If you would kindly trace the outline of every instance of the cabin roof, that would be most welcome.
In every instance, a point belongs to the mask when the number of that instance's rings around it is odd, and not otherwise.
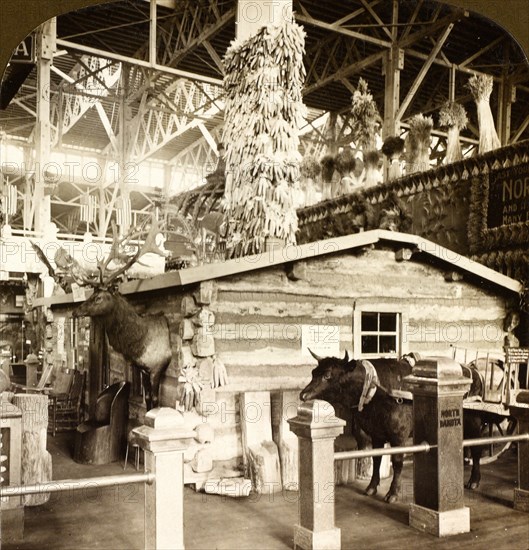
[[[173,286],[181,286],[243,273],[340,252],[361,248],[371,245],[391,245],[397,248],[411,248],[414,254],[422,254],[438,260],[446,266],[454,270],[469,273],[485,281],[490,282],[511,291],[521,292],[520,282],[422,237],[415,235],[379,229],[368,231],[300,245],[277,248],[272,251],[212,264],[206,264],[177,271],[165,273],[150,279],[134,280],[122,284],[119,290],[123,293],[131,293]]]
[[[420,236],[398,232],[376,229],[368,231],[305,244],[281,248],[255,255],[232,259],[217,263],[205,264],[176,271],[168,272],[146,279],[131,280],[121,284],[120,289],[121,294],[131,294],[189,285],[233,275],[238,275],[266,268],[361,248],[372,245],[387,246],[395,248],[408,248],[412,250],[412,260],[419,257],[432,260],[446,269],[468,274],[481,281],[489,283],[506,290],[518,293],[523,289],[520,282],[493,270],[481,264]],[[72,294],[36,300],[34,305],[43,305],[66,304],[74,301]]]

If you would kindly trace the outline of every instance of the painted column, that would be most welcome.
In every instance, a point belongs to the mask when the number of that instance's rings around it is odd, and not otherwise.
[[[399,93],[400,95],[400,72],[404,65],[404,50],[399,48],[397,44],[398,2],[393,0],[393,10],[392,21],[394,25],[392,28],[392,46],[388,51],[383,63],[383,74],[385,78],[384,115],[382,134],[382,138],[385,139],[390,136],[399,136],[400,122],[398,118],[398,112],[400,104]]]
[[[463,376],[461,366],[450,358],[440,357],[417,362],[412,372],[406,379],[412,387],[413,397],[414,444],[425,442],[439,446],[427,453],[418,453],[414,455],[414,503],[410,505],[409,516],[410,527],[441,537],[470,531],[470,509],[464,506],[463,405],[463,397],[472,382]]]
[[[400,130],[400,119],[398,114],[400,103],[400,72],[404,66],[404,50],[398,47],[398,10],[399,6],[397,0],[393,0],[392,23],[391,31],[392,37],[392,46],[387,52],[383,62],[383,66],[382,71],[385,78],[384,109],[382,135],[383,140],[391,136],[399,136]],[[390,162],[384,155],[384,181],[390,181]],[[394,171],[401,172],[396,167],[394,167]]]
[[[34,212],[34,231],[44,231],[51,219],[51,208],[50,195],[45,194],[46,167],[50,160],[51,150],[51,125],[50,120],[51,102],[51,83],[50,72],[55,49],[56,31],[56,21],[54,17],[42,25],[37,34],[37,103],[36,107],[37,115],[34,133],[35,157],[34,189],[31,207]],[[52,177],[59,177],[55,173]]]
[[[183,462],[184,452],[197,433],[185,428],[183,414],[171,408],[164,407],[150,410],[145,417],[145,425],[134,429],[133,433],[139,445],[145,454],[145,470],[155,474],[155,482],[145,486],[145,549],[178,550],[184,548],[183,511]]]
[[[280,25],[283,21],[292,19],[292,0],[272,0],[268,1],[258,0],[238,0],[237,4],[236,27],[236,39],[243,41],[256,34],[261,27],[271,24]]]
[[[339,549],[341,545],[341,530],[335,527],[334,478],[334,441],[343,431],[346,422],[336,417],[334,409],[329,403],[319,400],[313,400],[299,405],[297,416],[288,420],[291,430],[298,437],[299,449],[299,522],[294,528],[294,549],[312,550],[325,549]]]

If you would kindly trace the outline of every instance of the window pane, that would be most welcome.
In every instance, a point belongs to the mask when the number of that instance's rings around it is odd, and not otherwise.
[[[391,332],[396,331],[396,322],[397,314],[393,313],[380,313],[380,332]]]
[[[396,336],[380,336],[380,353],[396,353]]]
[[[361,329],[363,332],[368,331],[378,331],[378,313],[362,312],[362,319],[361,323],[362,325]]]
[[[378,353],[378,336],[371,336],[363,335],[362,338],[362,353]]]

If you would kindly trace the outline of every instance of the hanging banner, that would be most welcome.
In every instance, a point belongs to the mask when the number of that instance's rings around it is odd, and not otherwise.
[[[487,219],[487,227],[492,228],[519,223],[529,222],[529,164],[522,164],[515,166],[489,172],[489,179]]]

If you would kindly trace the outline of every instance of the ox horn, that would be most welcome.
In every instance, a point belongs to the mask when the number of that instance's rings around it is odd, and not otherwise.
[[[317,354],[313,352],[310,348],[307,348],[311,355],[319,362],[324,358],[317,355]]]
[[[349,363],[349,359],[348,352],[349,351],[345,350],[345,354],[343,360],[344,363]]]

